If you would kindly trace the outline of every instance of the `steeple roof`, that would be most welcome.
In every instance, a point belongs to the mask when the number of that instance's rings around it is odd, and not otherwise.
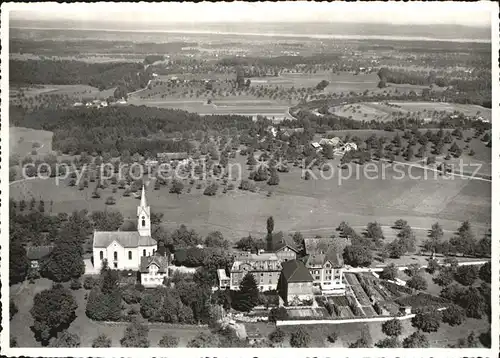
[[[145,192],[145,188],[143,184],[142,189],[141,196],[141,200],[140,207],[146,207],[147,205]]]

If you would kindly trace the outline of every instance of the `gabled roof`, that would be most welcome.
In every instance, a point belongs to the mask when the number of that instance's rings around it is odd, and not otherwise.
[[[141,246],[156,246],[156,241],[149,236],[140,236],[137,231],[119,231],[109,232],[95,231],[93,239],[93,247],[106,248],[115,241],[122,246],[126,248],[133,248]]]
[[[282,269],[281,273],[286,281],[287,283],[302,282],[312,282],[313,279],[309,271],[305,266],[303,262],[298,260],[290,260],[282,263]]]
[[[300,250],[300,249],[296,247],[292,237],[290,235],[282,233],[282,231],[272,235],[271,249],[272,252],[276,252],[284,248],[285,247],[287,247],[299,254]]]
[[[309,268],[310,267],[315,267],[319,266],[323,267],[327,262],[331,263],[333,267],[338,268],[343,267],[344,263],[343,261],[342,254],[337,251],[334,247],[330,247],[327,253],[314,253],[307,256],[305,260],[305,266]]]
[[[39,260],[47,256],[51,253],[54,248],[54,246],[46,245],[48,246],[35,246],[27,247],[26,250],[26,255],[29,260]]]
[[[168,258],[165,256],[143,256],[141,257],[140,268],[140,272],[142,273],[146,273],[149,271],[149,267],[152,265],[156,265],[158,268],[158,272],[163,273],[167,272],[168,268]]]

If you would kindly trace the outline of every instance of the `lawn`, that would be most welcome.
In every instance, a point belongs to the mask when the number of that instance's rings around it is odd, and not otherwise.
[[[18,307],[19,311],[10,322],[10,335],[16,337],[20,347],[39,347],[42,345],[34,339],[34,335],[30,328],[33,322],[30,312],[29,312],[33,304],[33,299],[36,294],[52,286],[52,281],[45,279],[38,279],[35,284],[29,284],[27,283],[14,285],[10,287],[10,296],[13,297]],[[104,334],[111,338],[113,347],[120,347],[120,340],[123,336],[127,323],[103,323],[90,320],[85,314],[86,302],[85,295],[88,291],[81,289],[75,291],[71,291],[78,305],[76,316],[77,316],[68,329],[72,333],[76,333],[81,338],[81,347],[91,347],[93,340],[100,334]],[[190,325],[149,324],[149,338],[151,346],[155,347],[163,335],[169,334],[180,338],[179,346],[185,347],[189,341],[202,331],[208,332],[207,328],[202,326]]]
[[[30,129],[32,128],[14,127],[9,127],[9,147],[10,155],[16,155],[21,159],[28,155],[34,150],[40,155],[49,154],[52,150],[52,143],[53,133],[49,131]]]

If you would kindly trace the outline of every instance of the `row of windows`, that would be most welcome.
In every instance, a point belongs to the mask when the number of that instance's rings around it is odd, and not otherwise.
[[[117,261],[118,259],[118,254],[115,250],[113,255],[114,261]],[[104,258],[104,251],[100,251],[100,260],[103,260]],[[132,251],[128,251],[128,259],[131,260],[132,260]],[[143,256],[146,256],[147,254],[145,248],[143,251]],[[155,250],[153,248],[153,255],[155,254]]]

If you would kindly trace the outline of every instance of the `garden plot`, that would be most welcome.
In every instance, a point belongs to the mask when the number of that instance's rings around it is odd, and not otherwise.
[[[292,319],[303,319],[307,318],[316,319],[329,318],[330,316],[325,308],[292,308],[294,309],[289,309],[287,310],[288,316]]]

